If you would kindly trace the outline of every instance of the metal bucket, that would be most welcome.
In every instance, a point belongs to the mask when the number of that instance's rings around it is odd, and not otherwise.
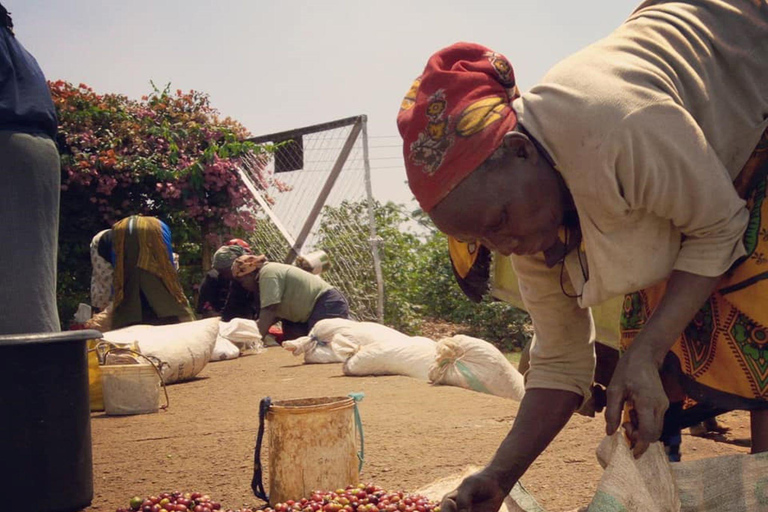
[[[55,333],[0,336],[0,460],[6,469],[0,479],[0,492],[3,496],[3,508],[10,510],[28,510],[38,512],[75,512],[89,505],[93,497],[93,487],[87,347],[86,340],[101,338],[101,332],[90,330]]]

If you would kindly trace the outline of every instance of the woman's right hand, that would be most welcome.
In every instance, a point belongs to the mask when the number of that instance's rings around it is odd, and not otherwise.
[[[571,391],[541,388],[533,388],[526,391],[511,430],[500,446],[491,462],[482,470],[464,479],[458,487],[443,498],[441,505],[441,512],[498,512],[506,496],[535,459],[541,454],[567,422],[582,400],[581,396]]]
[[[508,492],[503,489],[499,477],[489,467],[468,477],[462,481],[458,488],[446,495],[443,499],[441,505],[441,512],[498,512]]]

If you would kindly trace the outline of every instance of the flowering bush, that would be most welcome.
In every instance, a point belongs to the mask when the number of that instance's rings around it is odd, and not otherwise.
[[[220,119],[204,93],[153,89],[152,93],[138,101],[116,94],[98,94],[85,84],[74,85],[64,81],[49,83],[59,118],[58,140],[62,166],[59,280],[62,320],[68,320],[78,301],[87,302],[90,277],[89,242],[97,232],[132,214],[153,215],[168,223],[173,232],[175,250],[180,253],[183,266],[197,268],[198,272],[187,272],[191,281],[197,282],[202,275],[203,257],[210,254],[210,247],[223,236],[240,235],[255,228],[255,203],[235,171],[244,157],[257,164],[248,166],[257,186],[265,188],[270,177],[263,171],[270,148],[244,141],[249,135],[244,127],[230,118]]]

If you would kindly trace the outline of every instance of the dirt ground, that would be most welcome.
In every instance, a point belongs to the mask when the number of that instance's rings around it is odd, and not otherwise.
[[[277,346],[259,355],[209,364],[195,381],[169,386],[170,408],[157,414],[112,418],[96,412],[92,417],[95,497],[89,511],[112,511],[136,495],[143,496],[176,490],[205,492],[229,508],[261,504],[250,491],[260,398],[267,396],[278,399],[344,395],[362,390],[366,396],[360,407],[364,426],[366,462],[360,479],[393,490],[415,490],[435,480],[457,473],[468,465],[484,465],[508,431],[518,409],[517,402],[453,387],[440,387],[406,377],[345,377],[340,364],[308,365]],[[593,452],[605,433],[603,416],[592,419],[575,416],[549,449],[538,459],[522,479],[525,486],[549,512],[570,510],[588,503],[602,472]],[[749,451],[744,440],[749,439],[749,419],[747,413],[732,413],[720,418],[732,431],[717,441],[683,435],[683,457],[688,460]]]

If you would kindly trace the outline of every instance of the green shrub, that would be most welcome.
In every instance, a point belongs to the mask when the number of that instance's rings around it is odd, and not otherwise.
[[[473,303],[463,294],[454,277],[449,257],[446,237],[435,229],[429,218],[419,211],[409,213],[404,206],[391,203],[382,204],[377,202],[374,207],[378,235],[381,239],[380,254],[385,290],[385,305],[384,324],[410,335],[419,335],[425,319],[436,319],[464,325],[467,334],[484,339],[507,351],[522,348],[530,335],[529,320],[526,313],[507,304],[487,297],[480,303]],[[344,246],[355,245],[360,250],[369,250],[367,224],[367,203],[345,203],[337,207],[326,207],[321,218],[320,241],[318,245],[331,254],[339,254]],[[363,293],[372,294],[373,270],[368,261],[356,262],[345,261],[345,267],[356,263],[360,267],[353,273],[355,282],[336,282],[342,277],[333,274],[333,267],[326,276],[348,294]],[[338,226],[354,220],[362,227],[357,231],[345,231],[345,238],[340,237]]]
[[[418,281],[424,284],[419,287],[415,299],[424,306],[422,312],[426,316],[469,326],[468,334],[488,341],[507,351],[522,348],[531,334],[529,327],[530,322],[528,314],[506,303],[497,301],[487,295],[480,304],[472,302],[465,296],[456,282],[450,261],[446,236],[433,230],[422,246],[422,261],[417,272],[422,276]]]

